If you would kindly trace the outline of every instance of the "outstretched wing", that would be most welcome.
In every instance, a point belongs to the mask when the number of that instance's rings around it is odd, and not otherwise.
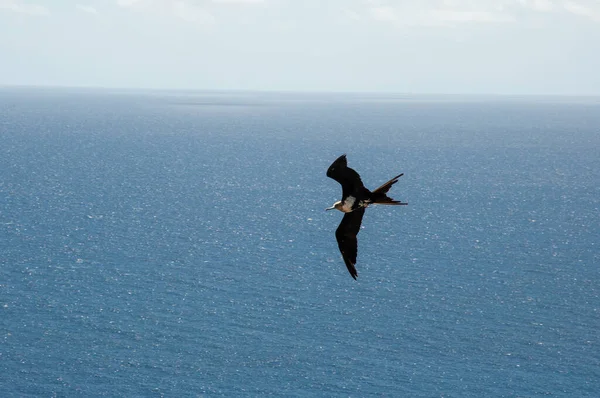
[[[328,169],[327,172],[327,176],[335,180],[342,185],[343,194],[342,195],[344,198],[364,187],[361,179],[358,173],[351,168],[347,167],[347,162],[346,155],[344,154],[334,161]]]
[[[360,227],[365,210],[365,208],[359,208],[350,213],[346,213],[336,231],[336,237],[340,251],[350,274],[355,280],[357,277],[357,271],[355,267],[357,256],[357,235],[360,231]]]
[[[379,187],[371,192],[376,193],[386,194],[390,189],[398,180],[405,173],[402,173],[383,184]]]

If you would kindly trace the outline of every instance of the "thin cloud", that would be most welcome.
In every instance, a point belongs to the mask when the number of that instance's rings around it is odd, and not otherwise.
[[[493,10],[483,9],[474,9],[466,8],[465,2],[455,1],[444,1],[442,7],[434,6],[433,4],[417,3],[402,6],[376,5],[369,7],[368,12],[369,16],[374,20],[391,22],[399,25],[410,26],[452,26],[462,23],[501,23],[514,22],[515,18],[511,15],[505,12],[502,7],[495,6]],[[368,3],[374,4],[372,0]]]
[[[484,0],[424,0],[417,2],[397,2],[381,0],[363,0],[363,12],[359,15],[364,15],[373,20],[392,23],[405,26],[455,26],[459,24],[475,23],[484,24],[513,23],[525,16],[524,12],[535,14],[573,15],[578,17],[587,18],[596,22],[600,22],[600,1],[584,0]]]
[[[213,15],[207,11],[197,6],[191,4],[184,1],[173,1],[172,11],[175,16],[187,21],[191,22],[195,22],[203,24],[211,24],[215,22],[215,19]]]
[[[529,3],[529,7],[534,10],[536,11],[545,12],[551,12],[555,10],[556,6],[552,1],[548,0],[531,0]]]
[[[98,13],[97,9],[91,6],[78,4],[74,7],[78,10],[85,13],[94,14],[98,14]]]
[[[518,2],[523,8],[538,12],[571,15],[590,19],[597,22],[600,22],[600,1],[585,0],[581,1],[569,0],[518,0]]]
[[[515,18],[507,14],[484,11],[468,11],[445,9],[438,9],[431,11],[430,15],[434,21],[447,22],[469,22],[492,23],[514,22]]]
[[[121,7],[130,9],[138,12],[151,13],[157,15],[168,15],[190,22],[206,25],[212,25],[215,21],[214,16],[204,8],[197,5],[190,1],[184,0],[117,0],[117,5]]]
[[[23,3],[18,1],[10,0],[0,1],[0,9],[4,9],[23,14],[42,16],[50,15],[49,9],[44,6],[37,4],[27,3]]]
[[[596,22],[600,22],[600,5],[596,8],[589,7],[573,1],[566,1],[563,6],[565,10],[572,14],[579,16],[588,18]]]
[[[212,3],[219,4],[258,4],[265,3],[265,0],[211,0]]]
[[[138,4],[142,3],[142,0],[117,0],[117,5],[123,7],[131,7],[137,4]]]
[[[348,20],[355,21],[359,21],[362,19],[360,15],[360,14],[353,10],[346,9],[342,11],[342,18]]]
[[[390,6],[376,6],[370,8],[369,12],[372,18],[376,20],[383,21],[397,21],[399,18],[396,9]]]

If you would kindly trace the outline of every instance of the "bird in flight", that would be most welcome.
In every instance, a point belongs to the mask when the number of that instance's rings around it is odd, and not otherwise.
[[[405,205],[409,204],[394,200],[386,195],[392,185],[396,183],[403,173],[396,176],[376,189],[371,191],[365,187],[358,173],[348,166],[345,153],[333,162],[327,171],[327,176],[339,182],[342,187],[342,200],[336,202],[326,210],[336,209],[345,213],[343,218],[335,233],[339,249],[350,274],[356,280],[358,275],[355,267],[357,255],[357,237],[365,210],[370,204],[393,205]]]

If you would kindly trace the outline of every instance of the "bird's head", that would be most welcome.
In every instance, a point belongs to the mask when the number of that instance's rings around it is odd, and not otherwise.
[[[341,209],[342,207],[342,202],[340,201],[338,201],[334,203],[333,206],[325,209],[327,212],[327,210],[331,210],[336,209],[342,211]]]

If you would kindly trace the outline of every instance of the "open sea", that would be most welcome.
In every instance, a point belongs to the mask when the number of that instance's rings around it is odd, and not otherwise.
[[[259,396],[334,397],[600,397],[600,98],[488,97],[104,90],[0,87],[0,396],[5,397],[163,397]],[[359,239],[358,280],[352,280],[340,256],[334,234],[343,213],[323,211],[341,197],[341,185],[325,176],[326,168],[343,152],[371,190],[400,172],[405,174],[389,193],[409,206],[373,206],[367,209]]]

